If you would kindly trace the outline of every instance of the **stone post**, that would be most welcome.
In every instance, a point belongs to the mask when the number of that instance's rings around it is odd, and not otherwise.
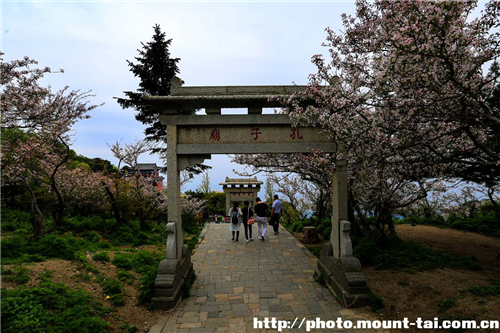
[[[183,243],[181,214],[180,203],[180,174],[178,166],[177,145],[177,126],[173,125],[167,125],[167,140],[168,144],[167,157],[167,178],[168,216],[168,223],[175,223],[176,244],[167,244],[167,259],[174,259],[182,260],[182,249]]]
[[[343,160],[338,162],[337,168],[332,177],[332,225],[331,242],[333,250],[333,254],[334,258],[342,257],[340,240],[341,234],[341,225],[340,221],[344,220],[348,221],[348,206],[347,199],[348,195],[347,186],[347,165],[345,160]]]
[[[224,215],[225,216],[227,215],[231,207],[230,196],[231,196],[231,192],[227,191],[229,192],[226,192],[226,209]]]
[[[182,295],[182,287],[185,282],[193,272],[193,267],[187,246],[183,245],[182,227],[180,201],[180,171],[177,141],[178,136],[177,131],[177,126],[173,125],[167,125],[167,140],[168,145],[167,158],[167,191],[168,207],[167,240],[166,258],[160,262],[155,282],[155,286],[152,301],[158,308],[165,310],[175,307]],[[187,163],[185,159],[183,163]]]

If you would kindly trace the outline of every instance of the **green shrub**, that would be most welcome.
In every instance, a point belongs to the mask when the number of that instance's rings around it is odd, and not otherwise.
[[[121,306],[125,305],[124,298],[123,290],[123,286],[121,282],[117,280],[113,279],[106,280],[104,278],[100,283],[103,289],[103,293],[106,295],[110,296],[110,300],[114,306]]]
[[[135,279],[136,279],[135,276],[128,272],[124,270],[120,270],[117,272],[117,276],[120,281],[125,282],[128,284],[132,284]]]
[[[107,280],[102,280],[101,285],[105,294],[110,296],[122,293],[123,289],[123,286],[120,281],[114,279],[111,279]]]
[[[445,311],[454,307],[456,307],[456,300],[454,299],[448,298],[441,301],[440,302],[438,306],[439,310],[437,311],[441,312],[445,312]]]
[[[318,258],[320,257],[320,254],[322,247],[317,246],[315,247],[305,245],[305,246],[312,254]]]
[[[6,281],[14,281],[18,284],[25,284],[30,280],[29,273],[30,271],[26,268],[21,265],[13,269],[15,270],[10,270],[10,269],[5,272],[3,272],[4,277],[3,280]]]
[[[30,214],[24,211],[14,210],[6,208],[1,208],[1,232],[8,232],[26,229],[30,230],[31,226],[30,219]]]
[[[62,284],[56,284],[49,280],[41,282],[38,287],[31,289],[18,289],[2,290],[1,310],[2,314],[2,332],[9,333],[27,332],[31,333],[48,332],[46,333],[65,332],[85,333],[92,332],[107,332],[110,325],[101,319],[102,313],[98,312],[99,306],[92,299],[90,294],[81,290],[72,290]]]
[[[106,252],[100,252],[95,254],[94,254],[92,258],[95,261],[105,262],[109,262],[111,260]]]
[[[133,268],[134,266],[133,259],[131,254],[115,253],[114,259],[112,260],[112,264],[120,268],[126,269],[128,270]]]
[[[386,307],[385,306],[385,305],[382,298],[378,295],[371,291],[370,290],[367,294],[369,298],[369,302],[370,308],[372,312],[376,312]]]
[[[451,255],[443,251],[430,249],[414,242],[407,242],[400,240],[396,240],[389,243],[383,248],[375,239],[369,236],[366,236],[358,240],[353,252],[355,257],[359,259],[363,265],[371,265],[376,269],[391,269],[411,272],[414,271],[422,271],[448,267],[459,269],[478,270],[481,268],[477,260],[471,257],[460,257]]]
[[[496,296],[500,295],[500,280],[496,279],[492,279],[489,286],[480,285],[478,286],[474,286],[467,290],[470,293],[477,296]]]
[[[138,300],[138,304],[145,304],[150,303],[153,296],[155,282],[157,275],[158,265],[154,266],[150,266],[148,271],[144,272],[141,277],[139,281],[138,292],[139,290]],[[151,304],[150,307],[151,309]]]

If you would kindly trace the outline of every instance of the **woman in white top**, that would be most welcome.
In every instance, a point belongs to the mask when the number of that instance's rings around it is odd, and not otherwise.
[[[240,208],[238,208],[238,203],[234,202],[232,207],[229,211],[229,222],[230,226],[229,230],[232,231],[232,240],[234,241],[238,241],[239,239],[239,233],[240,225],[242,222],[242,212]],[[236,235],[236,240],[235,237],[235,233]]]

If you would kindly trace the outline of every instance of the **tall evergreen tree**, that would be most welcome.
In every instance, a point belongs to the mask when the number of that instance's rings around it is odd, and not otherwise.
[[[140,79],[139,87],[136,92],[125,92],[126,98],[118,98],[117,101],[122,108],[134,108],[137,112],[135,119],[148,126],[145,130],[146,141],[153,143],[154,145],[151,153],[159,153],[162,159],[166,161],[166,148],[167,140],[166,127],[161,124],[158,117],[159,113],[157,109],[145,104],[142,98],[143,94],[158,96],[163,96],[170,95],[171,87],[171,79],[179,73],[178,63],[181,58],[171,58],[169,48],[173,39],[166,39],[165,33],[161,32],[160,26],[157,23],[154,27],[154,33],[152,41],[145,44],[141,42],[142,49],[138,49],[139,56],[135,57],[136,63],[127,60],[131,72]],[[197,173],[207,168],[206,166],[199,165],[189,171]],[[180,114],[191,115],[195,113],[195,109],[182,110]]]

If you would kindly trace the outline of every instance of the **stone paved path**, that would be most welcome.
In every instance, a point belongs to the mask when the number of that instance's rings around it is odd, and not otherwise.
[[[189,298],[182,300],[175,310],[159,320],[150,333],[180,332],[266,332],[266,330],[253,329],[254,316],[261,320],[265,317],[275,317],[293,322],[298,317],[297,327],[303,318],[310,319],[334,320],[340,316],[346,319],[354,319],[359,318],[353,310],[346,310],[336,301],[328,289],[315,282],[313,275],[316,269],[316,259],[307,251],[303,251],[304,246],[280,226],[280,233],[276,237],[272,231],[264,242],[257,239],[257,225],[253,227],[255,241],[246,243],[243,235],[238,242],[232,242],[228,224],[209,224],[203,239],[192,258],[197,279]],[[283,331],[286,332],[306,332],[303,327]],[[332,331],[352,332],[352,330],[340,330],[336,329]],[[331,332],[327,329],[312,332]]]

